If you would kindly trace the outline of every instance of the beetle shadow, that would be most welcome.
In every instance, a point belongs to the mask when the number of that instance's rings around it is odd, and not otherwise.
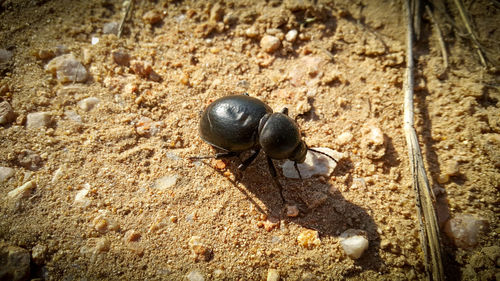
[[[278,178],[283,188],[283,192],[287,205],[296,205],[301,213],[296,217],[288,217],[285,212],[285,203],[281,201],[278,190],[273,184],[263,153],[244,172],[238,171],[239,160],[231,157],[226,168],[239,178],[235,181],[224,176],[222,171],[218,170],[207,163],[211,168],[229,181],[248,198],[258,211],[264,214],[269,218],[279,218],[288,223],[297,224],[305,228],[317,230],[321,237],[339,237],[341,233],[348,229],[360,229],[366,231],[369,242],[369,247],[359,259],[355,260],[356,266],[346,273],[345,277],[354,276],[362,271],[369,270],[384,271],[384,262],[379,254],[380,244],[380,239],[375,222],[367,210],[345,199],[340,191],[331,183],[316,177],[302,180],[285,178],[282,174],[279,161],[274,161],[278,174]],[[338,164],[332,176],[338,176],[349,174],[353,166],[351,161],[343,158]],[[346,182],[350,185],[354,181],[348,176]]]

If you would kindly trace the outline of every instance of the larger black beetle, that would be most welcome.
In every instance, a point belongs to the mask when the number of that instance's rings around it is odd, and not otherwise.
[[[280,112],[275,112],[261,100],[245,95],[233,95],[220,98],[211,103],[202,114],[199,129],[201,138],[213,146],[223,151],[213,156],[204,156],[190,157],[194,159],[215,158],[217,159],[238,156],[243,152],[249,150],[254,150],[253,154],[239,165],[238,169],[243,171],[252,163],[262,148],[266,154],[269,170],[275,183],[279,189],[282,200],[284,201],[281,185],[278,180],[276,170],[272,160],[288,159],[294,162],[296,170],[301,178],[297,163],[303,163],[308,150],[323,154],[337,162],[334,158],[322,152],[309,148],[301,138],[299,129],[295,121],[287,115],[288,111],[286,107]]]

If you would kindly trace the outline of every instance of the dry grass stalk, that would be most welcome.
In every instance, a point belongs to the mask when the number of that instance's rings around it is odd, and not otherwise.
[[[407,142],[410,163],[413,179],[413,185],[415,190],[417,213],[420,225],[420,234],[423,251],[425,256],[425,260],[427,279],[438,281],[444,280],[444,273],[441,254],[441,246],[438,222],[434,207],[435,197],[430,187],[424,166],[416,132],[414,127],[413,98],[414,81],[413,42],[414,33],[413,30],[413,21],[410,0],[406,0],[407,21],[407,58],[406,79],[404,99],[404,129]]]

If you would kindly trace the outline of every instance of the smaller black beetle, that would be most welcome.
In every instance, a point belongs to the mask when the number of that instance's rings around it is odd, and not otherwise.
[[[272,159],[280,160],[287,159],[294,161],[295,168],[300,178],[302,178],[296,163],[304,163],[308,150],[325,155],[336,162],[334,158],[325,153],[309,148],[301,138],[299,129],[295,121],[287,115],[289,110],[285,108],[280,112],[275,112],[261,100],[245,95],[232,95],[220,98],[211,103],[202,114],[199,128],[201,139],[224,152],[218,153],[214,156],[203,156],[191,157],[191,159],[224,158],[238,156],[244,151],[253,150],[253,154],[239,165],[238,170],[243,171],[248,167],[258,155],[261,149],[265,151],[270,172],[283,200],[282,188],[277,178],[277,174]]]

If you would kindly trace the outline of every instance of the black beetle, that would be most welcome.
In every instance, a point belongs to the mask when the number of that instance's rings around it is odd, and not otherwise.
[[[301,137],[299,129],[295,121],[287,115],[289,110],[285,108],[280,112],[275,112],[261,100],[245,95],[232,95],[220,98],[211,103],[202,114],[199,129],[200,135],[203,140],[213,146],[223,151],[213,156],[200,156],[192,157],[190,159],[223,158],[238,156],[244,151],[253,150],[253,154],[242,162],[237,168],[241,171],[245,170],[255,159],[262,148],[265,152],[270,173],[280,192],[281,198],[285,201],[282,192],[282,188],[277,178],[277,174],[272,159],[280,160],[287,159],[294,161],[295,168],[300,178],[302,178],[296,163],[303,163],[308,150],[325,155],[336,162],[334,158],[327,154],[307,147]]]

